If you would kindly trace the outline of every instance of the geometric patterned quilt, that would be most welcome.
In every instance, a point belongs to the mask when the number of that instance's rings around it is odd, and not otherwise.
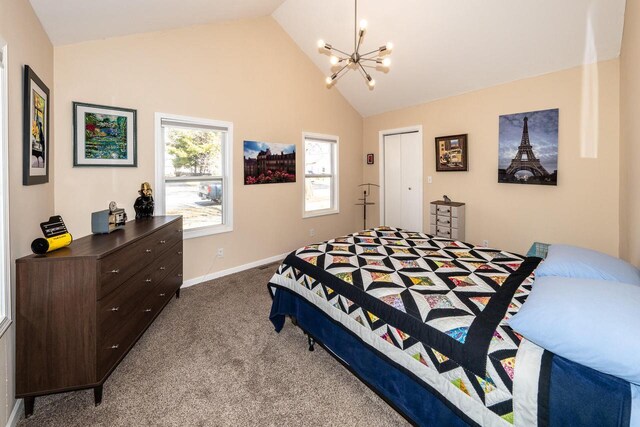
[[[460,391],[481,404],[506,422],[513,423],[513,384],[516,354],[522,338],[505,323],[517,311],[530,293],[534,271],[540,258],[526,258],[512,253],[388,227],[379,227],[301,248],[289,255],[278,269],[270,285],[275,288],[279,278],[284,278],[330,303],[333,307],[349,316],[395,349],[405,352],[422,367],[437,371]]]

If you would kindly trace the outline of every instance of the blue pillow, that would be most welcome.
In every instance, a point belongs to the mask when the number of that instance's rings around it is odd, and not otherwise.
[[[535,271],[537,277],[552,276],[558,276],[591,279],[599,279],[640,285],[640,270],[623,260],[592,250],[566,245],[554,245],[549,246],[547,257]]]
[[[640,286],[623,283],[614,283],[607,281],[557,277],[550,276],[536,279],[530,294],[518,313],[509,320],[509,325],[528,340],[556,354],[575,362],[640,385]]]

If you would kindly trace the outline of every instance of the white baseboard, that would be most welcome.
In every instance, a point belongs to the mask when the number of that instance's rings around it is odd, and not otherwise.
[[[284,259],[289,253],[282,254],[249,263],[235,267],[230,268],[184,281],[181,288],[185,288],[211,280],[229,275],[263,265],[272,263]]]
[[[16,427],[21,418],[21,414],[23,406],[23,399],[18,399],[15,403],[13,409],[7,422],[6,427]]]

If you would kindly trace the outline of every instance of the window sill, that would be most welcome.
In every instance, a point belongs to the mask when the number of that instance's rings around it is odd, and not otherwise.
[[[184,230],[183,235],[183,240],[202,237],[224,233],[231,232],[233,231],[233,227],[229,225],[221,225],[219,226],[215,226],[205,227],[187,230]]]
[[[7,330],[8,330],[12,323],[12,321],[9,317],[5,316],[0,321],[0,338],[1,340]]]
[[[309,218],[323,216],[330,215],[339,214],[339,209],[330,209],[326,210],[310,211],[305,211],[303,214],[303,218]]]

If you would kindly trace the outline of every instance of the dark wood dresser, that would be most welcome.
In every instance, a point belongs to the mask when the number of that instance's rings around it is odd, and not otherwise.
[[[35,397],[43,395],[93,387],[96,406],[101,402],[103,383],[173,296],[179,297],[183,264],[182,216],[161,216],[128,222],[124,228],[107,235],[92,235],[75,240],[70,246],[42,256],[32,255],[16,260],[17,291],[16,298],[16,398],[25,398],[25,415],[29,417],[33,412]]]

